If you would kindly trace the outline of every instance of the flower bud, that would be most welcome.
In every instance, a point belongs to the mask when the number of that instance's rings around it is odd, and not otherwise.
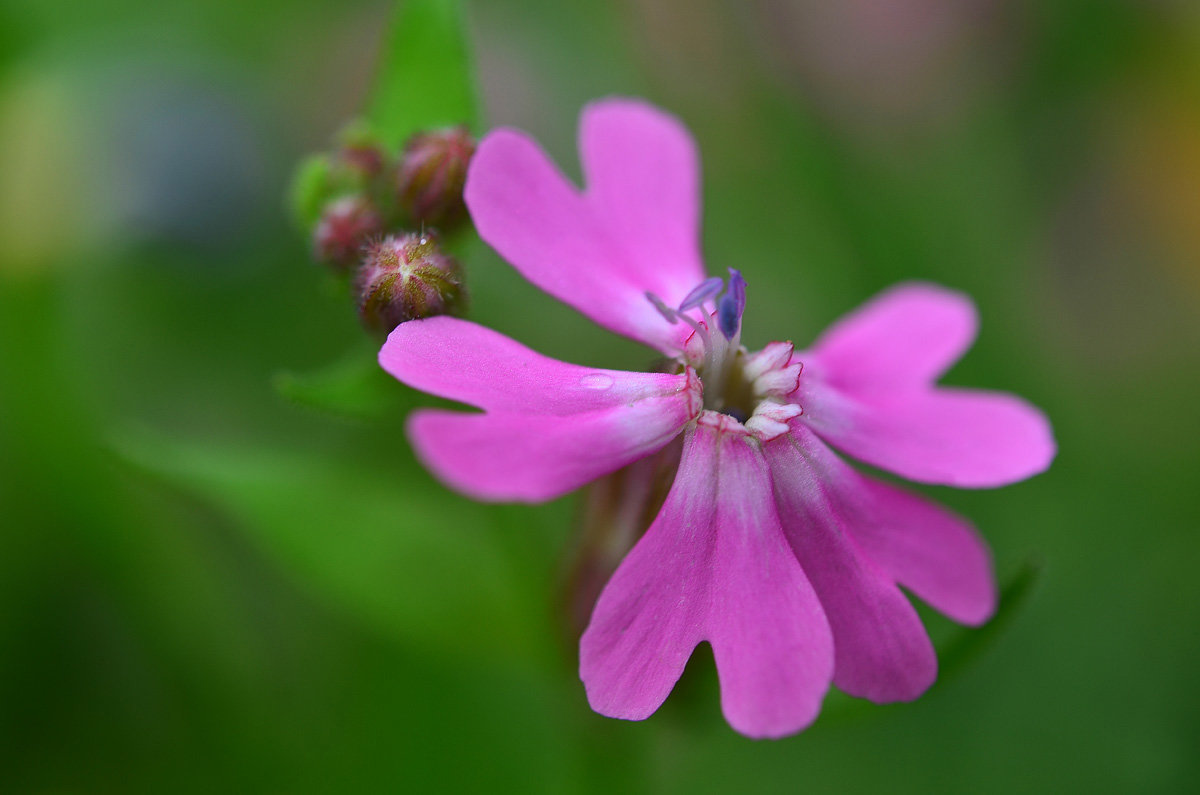
[[[349,175],[361,181],[364,185],[380,176],[387,165],[387,157],[381,145],[374,135],[364,125],[353,125],[339,135],[339,147],[336,153],[337,164]]]
[[[364,247],[370,239],[383,232],[383,220],[368,200],[358,195],[350,195],[332,201],[325,206],[313,231],[313,255],[315,259],[340,273],[347,272],[360,261]]]
[[[456,312],[465,302],[465,292],[460,265],[453,259],[439,251],[435,237],[430,233],[387,237],[369,247],[355,280],[360,318],[367,327],[385,335],[401,323],[409,320]]]
[[[414,135],[406,144],[397,171],[397,202],[414,223],[428,224],[447,231],[465,217],[463,190],[469,161],[474,152],[475,143],[465,127],[456,127]]]

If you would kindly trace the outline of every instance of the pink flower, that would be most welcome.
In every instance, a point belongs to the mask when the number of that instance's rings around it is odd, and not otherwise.
[[[482,414],[426,409],[411,417],[409,433],[420,458],[445,483],[480,500],[550,500],[657,451],[683,434],[679,471],[660,513],[605,586],[581,642],[581,676],[593,709],[615,718],[644,719],[665,700],[697,644],[708,641],[716,657],[724,716],[737,731],[760,738],[797,732],[814,720],[829,686],[879,702],[915,699],[935,681],[937,663],[929,638],[900,585],[960,623],[982,624],[995,609],[996,590],[987,549],[968,522],[917,496],[857,473],[825,445],[915,481],[970,487],[999,487],[1047,468],[1056,448],[1041,412],[1007,394],[939,387],[933,383],[969,347],[977,328],[970,300],[939,287],[914,283],[895,287],[837,323],[804,353],[781,341],[751,354],[739,344],[746,284],[735,270],[726,282],[705,278],[698,250],[698,162],[693,142],[678,121],[641,102],[613,99],[592,104],[583,112],[579,142],[586,187],[582,193],[567,181],[532,140],[518,131],[499,129],[482,140],[467,177],[466,200],[479,234],[530,281],[611,330],[644,342],[675,361],[669,372],[639,373],[592,369],[548,359],[493,331],[460,319],[439,317],[405,323],[393,332],[379,355],[383,368],[408,385],[483,409]]]

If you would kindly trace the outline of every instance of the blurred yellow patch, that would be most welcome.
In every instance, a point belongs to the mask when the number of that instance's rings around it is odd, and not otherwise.
[[[1200,290],[1200,49],[1196,45],[1200,35],[1183,37],[1188,46],[1166,48],[1148,74],[1127,88],[1123,100],[1116,105],[1121,119],[1117,126],[1120,136],[1117,161],[1119,171],[1135,198],[1140,217],[1133,220],[1159,238],[1166,246],[1164,262],[1180,273],[1193,289]]]
[[[96,220],[87,218],[87,204],[91,193],[83,144],[90,126],[76,108],[67,85],[44,75],[15,75],[0,90],[0,198],[0,271],[25,272],[41,270],[78,248]]]

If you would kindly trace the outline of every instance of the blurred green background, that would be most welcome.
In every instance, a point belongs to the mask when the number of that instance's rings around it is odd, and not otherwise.
[[[558,613],[577,509],[573,497],[545,506],[478,506],[441,488],[415,463],[402,435],[404,413],[428,400],[379,375],[345,294],[317,267],[283,206],[294,165],[363,109],[394,8],[379,0],[63,0],[0,2],[0,791],[9,792],[595,792],[1183,792],[1200,790],[1200,451],[1200,6],[1190,0],[842,0],[478,0],[464,5],[483,128],[505,123],[527,128],[575,176],[574,129],[581,105],[604,94],[642,95],[680,115],[698,138],[704,162],[705,250],[711,272],[739,266],[749,279],[748,344],[788,337],[803,345],[831,320],[894,281],[921,277],[970,292],[982,309],[982,337],[948,381],[1014,391],[1047,409],[1061,448],[1049,474],[994,492],[927,491],[975,520],[992,544],[1002,582],[1041,572],[993,630],[968,633],[927,614],[945,663],[942,680],[916,704],[875,707],[833,694],[814,728],[777,743],[742,739],[721,720],[710,654],[699,654],[665,708],[640,725],[603,719],[589,712]],[[532,289],[482,245],[463,243],[475,318],[551,355],[599,366],[641,368],[647,356]],[[405,83],[412,98],[452,69],[436,41]]]

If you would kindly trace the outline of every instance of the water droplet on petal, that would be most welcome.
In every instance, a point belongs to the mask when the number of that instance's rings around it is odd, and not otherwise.
[[[611,376],[601,373],[595,373],[583,376],[580,380],[580,384],[583,388],[600,391],[606,390],[613,386],[615,380]]]

